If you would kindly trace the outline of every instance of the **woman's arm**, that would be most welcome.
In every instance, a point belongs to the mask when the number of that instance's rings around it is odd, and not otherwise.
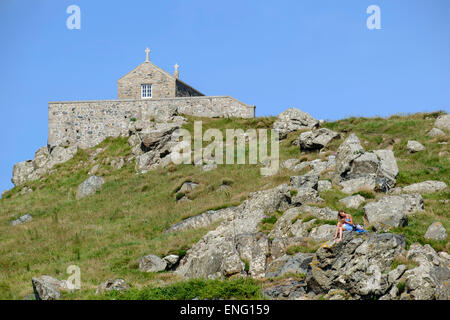
[[[353,225],[352,215],[350,214],[348,214],[350,221],[351,224]]]

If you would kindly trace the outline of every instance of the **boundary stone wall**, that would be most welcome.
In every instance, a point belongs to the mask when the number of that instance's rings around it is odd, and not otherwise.
[[[255,106],[251,106],[241,102],[229,96],[201,96],[199,97],[184,97],[140,100],[113,100],[83,101],[49,102],[49,123],[48,145],[52,147],[58,145],[75,145],[81,148],[88,148],[96,145],[108,137],[115,137],[128,134],[128,128],[131,118],[149,120],[159,113],[176,108],[179,114],[213,118],[222,117],[253,118],[255,114]]]

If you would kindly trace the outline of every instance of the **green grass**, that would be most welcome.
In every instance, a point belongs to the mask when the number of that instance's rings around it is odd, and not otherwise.
[[[198,279],[180,282],[170,285],[162,287],[147,287],[140,289],[131,289],[123,293],[115,292],[109,292],[100,297],[92,297],[96,299],[139,300],[190,300],[196,298],[200,300],[205,299],[237,299],[241,300],[256,299],[263,299],[261,292],[261,284],[255,280],[248,278],[239,278],[241,279],[221,280],[210,280]]]

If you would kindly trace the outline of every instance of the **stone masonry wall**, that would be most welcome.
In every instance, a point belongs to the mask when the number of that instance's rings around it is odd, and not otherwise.
[[[128,127],[131,118],[149,120],[159,112],[163,112],[170,107],[176,106],[180,114],[192,115],[200,117],[228,117],[251,118],[255,116],[255,107],[247,105],[229,96],[203,97],[183,97],[177,98],[155,99],[85,101],[65,102],[49,102],[49,128],[48,145],[53,146],[64,144],[75,145],[84,148],[95,146],[107,137],[115,137],[128,134]]]

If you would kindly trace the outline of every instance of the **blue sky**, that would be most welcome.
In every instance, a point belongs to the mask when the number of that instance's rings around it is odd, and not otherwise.
[[[0,191],[11,188],[10,180],[14,163],[32,158],[39,147],[46,145],[48,130],[48,101],[70,100],[116,99],[117,79],[145,60],[146,46],[152,48],[151,61],[171,73],[175,63],[180,64],[180,78],[207,95],[231,95],[246,103],[256,105],[256,116],[276,115],[290,107],[298,107],[316,118],[333,120],[352,116],[386,116],[390,114],[440,110],[450,110],[450,4],[449,0],[341,0],[276,1],[153,0],[139,1],[65,0],[0,0],[0,116],[1,122]],[[74,4],[81,8],[81,30],[70,30],[66,28],[67,7]],[[381,30],[368,30],[366,8],[373,3],[381,8]]]

